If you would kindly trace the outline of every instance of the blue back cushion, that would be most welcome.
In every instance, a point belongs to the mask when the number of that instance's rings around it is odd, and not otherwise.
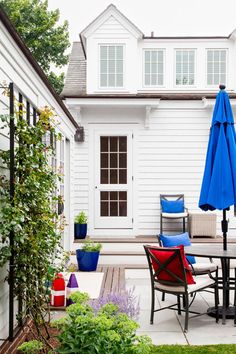
[[[184,202],[183,200],[171,201],[162,199],[161,202],[162,212],[167,213],[180,213],[184,212]]]
[[[184,232],[186,233],[175,235],[160,235],[159,237],[164,247],[170,247],[183,245],[186,246],[190,246],[191,244],[191,243],[188,232]],[[193,256],[186,256],[187,260],[188,258],[189,263],[193,264],[196,263],[195,257]]]

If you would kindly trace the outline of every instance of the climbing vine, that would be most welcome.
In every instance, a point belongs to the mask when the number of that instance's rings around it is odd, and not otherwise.
[[[60,244],[64,224],[57,214],[58,198],[56,194],[57,182],[61,177],[52,169],[50,161],[55,153],[52,141],[54,139],[60,139],[60,135],[56,133],[56,124],[53,112],[48,106],[41,110],[36,125],[29,125],[23,117],[25,109],[16,102],[16,111],[14,119],[15,123],[15,190],[13,204],[9,198],[9,180],[4,176],[0,174],[0,238],[1,242],[0,253],[0,268],[8,261],[11,251],[14,255],[14,293],[17,298],[21,297],[23,306],[18,316],[22,318],[32,318],[39,334],[43,324],[46,330],[45,322],[46,314],[49,313],[47,305],[49,301],[47,283],[55,273],[58,260],[62,254]],[[0,157],[6,166],[10,167],[10,151],[1,151]],[[4,126],[9,128],[10,116],[0,116]],[[14,245],[12,250],[9,245],[9,234],[12,229],[14,233]]]

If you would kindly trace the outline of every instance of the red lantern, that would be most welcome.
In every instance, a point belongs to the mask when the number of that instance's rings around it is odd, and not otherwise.
[[[65,306],[65,281],[63,276],[60,272],[59,274],[57,274],[55,278],[52,282],[51,295],[51,306],[57,307],[64,306]]]

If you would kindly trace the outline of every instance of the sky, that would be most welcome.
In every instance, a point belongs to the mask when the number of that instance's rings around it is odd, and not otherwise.
[[[60,21],[68,20],[69,24],[70,38],[71,42],[79,40],[79,33],[105,9],[111,2],[147,36],[153,31],[155,36],[187,36],[206,36],[229,35],[236,27],[236,0],[82,0],[48,0],[49,5],[49,9],[54,9],[59,8],[61,16]]]

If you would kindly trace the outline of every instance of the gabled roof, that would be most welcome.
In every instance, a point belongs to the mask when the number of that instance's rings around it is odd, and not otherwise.
[[[86,51],[86,38],[92,33],[103,23],[111,16],[112,16],[116,19],[126,28],[137,38],[142,38],[144,35],[140,29],[134,24],[123,14],[117,9],[115,5],[111,4],[108,7],[90,23],[80,34],[81,41],[85,51]]]
[[[82,47],[81,42],[74,42],[73,44],[71,53],[69,59],[69,63],[68,67],[64,86],[63,90],[61,94],[61,97],[67,97],[73,95],[85,95],[86,93],[86,62],[84,54]]]
[[[26,45],[18,33],[6,14],[2,8],[0,3],[0,20],[3,24],[6,29],[13,39],[16,44],[20,50],[24,55],[32,67],[43,82],[52,95],[64,112],[68,118],[75,127],[76,128],[78,128],[78,124],[74,119],[71,114],[66,107],[59,96],[51,85],[47,77],[39,65]]]

